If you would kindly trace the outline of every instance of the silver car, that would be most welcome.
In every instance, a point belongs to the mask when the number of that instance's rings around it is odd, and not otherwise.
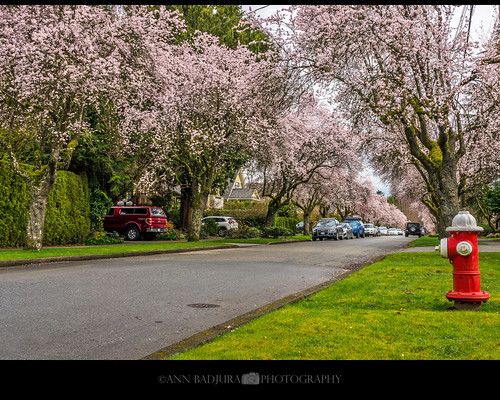
[[[343,233],[342,236],[339,236],[340,239],[354,239],[354,235],[353,230],[350,224],[346,223],[341,223],[342,229],[343,229]]]
[[[219,228],[218,235],[222,237],[229,233],[231,231],[235,231],[238,229],[238,225],[237,221],[233,218],[232,217],[220,216],[209,216],[202,219],[202,224],[209,219],[215,219],[215,220],[219,226]]]

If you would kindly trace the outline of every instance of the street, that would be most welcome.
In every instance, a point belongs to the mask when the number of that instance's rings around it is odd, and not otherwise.
[[[303,242],[274,245],[245,246],[240,248],[92,261],[51,263],[0,269],[0,359],[21,360],[130,360],[139,359],[202,331],[290,295],[330,280],[349,270],[390,252],[402,250],[408,242],[415,239],[402,236],[380,237],[338,241]]]

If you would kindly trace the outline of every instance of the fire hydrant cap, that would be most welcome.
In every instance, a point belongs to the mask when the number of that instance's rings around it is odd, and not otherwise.
[[[478,232],[483,231],[483,227],[477,226],[476,219],[467,211],[460,211],[453,219],[451,227],[446,228],[446,231],[476,231]]]

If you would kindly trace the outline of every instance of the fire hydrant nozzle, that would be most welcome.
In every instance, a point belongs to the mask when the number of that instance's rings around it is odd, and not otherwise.
[[[446,229],[451,235],[451,237],[441,239],[440,245],[435,248],[441,253],[442,258],[448,258],[454,269],[453,274],[453,291],[447,292],[446,297],[451,301],[455,301],[455,308],[460,309],[477,310],[481,308],[481,302],[486,302],[489,298],[489,293],[480,290],[480,274],[478,264],[478,248],[477,235],[484,229],[477,226],[475,218],[467,211],[461,211],[453,218],[452,225]]]
[[[467,241],[463,241],[463,242],[458,243],[456,248],[459,255],[464,256],[464,257],[469,255],[472,253],[473,249],[472,245],[468,242]]]

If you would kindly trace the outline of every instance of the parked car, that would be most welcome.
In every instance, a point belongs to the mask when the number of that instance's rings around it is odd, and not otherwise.
[[[389,228],[388,231],[388,233],[386,234],[391,235],[398,235],[397,230],[396,228]]]
[[[381,236],[381,234],[380,227],[376,226],[375,229],[376,227],[376,235],[374,236]]]
[[[372,224],[371,224],[367,223],[369,224],[364,224],[365,235],[370,236],[377,236],[377,228]]]
[[[296,232],[299,233],[304,233],[304,222],[302,221],[296,224]]]
[[[336,240],[343,235],[343,229],[341,225],[336,218],[321,218],[315,225],[312,230],[312,240],[314,241],[317,239],[321,240],[326,239],[332,239]]]
[[[397,234],[399,235],[403,235],[402,229],[397,228]]]
[[[238,224],[236,220],[234,218],[225,216],[209,216],[202,219],[202,224],[209,219],[215,219],[215,221],[219,226],[219,228],[218,235],[222,237],[232,231],[236,231],[238,228]]]
[[[425,234],[422,227],[421,227],[420,223],[414,222],[409,222],[406,224],[405,233],[406,238],[410,235],[415,235],[420,237],[424,235],[426,235]]]
[[[149,206],[115,206],[110,208],[107,214],[102,218],[104,231],[108,233],[116,232],[125,235],[126,239],[131,241],[138,240],[142,237],[149,240],[153,240],[156,234],[166,232],[167,217],[162,208]]]
[[[341,237],[339,238],[344,239],[342,238],[349,239],[354,239],[354,236],[352,227],[347,223],[341,223],[341,225],[343,229],[343,233]]]
[[[384,226],[380,226],[382,227],[379,227],[380,234],[383,235],[387,235],[388,233],[388,228]]]
[[[361,237],[365,237],[365,235],[364,224],[359,220],[349,220],[351,219],[343,221],[343,222],[347,223],[352,227],[354,236],[357,238]]]

